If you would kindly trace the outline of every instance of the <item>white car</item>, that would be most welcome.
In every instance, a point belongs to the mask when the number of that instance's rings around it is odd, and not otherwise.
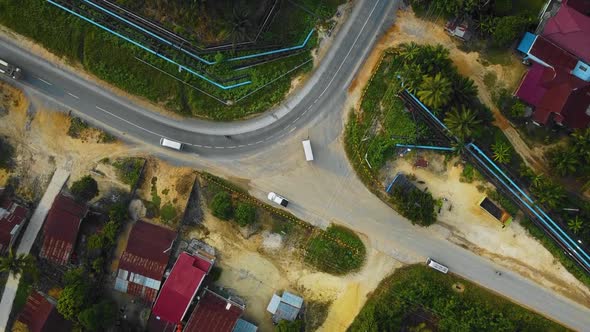
[[[289,203],[288,200],[281,196],[273,192],[270,192],[268,195],[268,199],[271,201],[284,207],[287,207],[288,203]]]

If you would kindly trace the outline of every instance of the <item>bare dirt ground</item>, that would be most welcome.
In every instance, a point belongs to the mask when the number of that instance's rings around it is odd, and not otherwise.
[[[426,183],[420,187],[427,187],[435,198],[447,198],[449,202],[444,202],[441,212],[438,216],[439,223],[431,227],[435,232],[439,232],[452,241],[515,271],[585,305],[590,305],[590,290],[569,273],[540,243],[530,236],[526,230],[515,221],[503,230],[500,223],[477,205],[486,194],[479,191],[476,186],[484,183],[463,183],[459,181],[462,168],[460,164],[454,165],[456,160],[449,163],[445,171],[444,156],[426,153],[422,154],[431,164],[425,169],[412,167],[413,158],[400,159],[389,165],[391,168],[388,172],[391,179],[395,173],[401,171],[407,174],[415,174],[418,179]]]
[[[368,257],[365,266],[357,273],[341,277],[315,271],[301,262],[301,258],[292,252],[288,245],[282,244],[280,240],[267,233],[255,234],[246,241],[230,223],[221,221],[207,213],[203,223],[206,229],[198,228],[190,233],[190,237],[204,237],[204,241],[218,250],[218,264],[223,270],[218,284],[236,291],[239,296],[246,300],[246,317],[258,323],[262,331],[273,331],[270,313],[266,312],[266,307],[273,293],[290,290],[304,297],[305,301],[332,301],[327,317],[320,331],[344,331],[352,321],[366,300],[367,295],[375,288],[381,280],[401,264],[387,255],[368,249]]]

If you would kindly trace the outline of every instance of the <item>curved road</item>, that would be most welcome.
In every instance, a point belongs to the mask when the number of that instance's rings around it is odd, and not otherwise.
[[[430,255],[449,266],[451,271],[476,282],[577,330],[586,330],[590,324],[590,310],[488,260],[450,242],[434,230],[414,227],[368,191],[353,173],[341,148],[342,113],[348,86],[379,35],[393,20],[397,1],[385,0],[359,0],[351,16],[338,33],[330,50],[304,87],[276,109],[251,120],[231,123],[216,123],[194,120],[176,121],[143,109],[132,102],[29,53],[7,40],[0,40],[0,57],[22,67],[26,76],[20,85],[72,110],[91,121],[152,145],[158,145],[161,136],[185,142],[190,152],[214,159],[223,159],[220,165],[249,180],[252,194],[264,199],[264,193],[275,188],[292,200],[290,210],[304,219],[319,225],[328,221],[335,220],[369,236],[372,247],[405,262],[416,262]],[[316,159],[312,164],[293,160],[292,155],[302,153],[300,143],[289,142],[304,134],[313,136]],[[503,277],[497,277],[495,270],[503,270]],[[223,135],[232,135],[232,139],[227,139]],[[263,154],[252,153],[264,150]]]
[[[128,100],[115,95],[73,73],[58,67],[17,47],[8,40],[0,40],[0,58],[23,68],[24,76],[21,82],[45,95],[49,95],[59,103],[82,112],[85,117],[100,125],[107,126],[150,144],[158,145],[161,136],[185,143],[187,151],[210,157],[234,157],[238,154],[248,153],[273,143],[293,131],[304,126],[321,112],[340,111],[332,102],[347,94],[344,88],[349,84],[358,68],[370,51],[375,40],[393,19],[398,1],[384,0],[361,0],[354,9],[350,17],[337,35],[328,53],[303,87],[275,109],[251,120],[223,123],[200,120],[174,120],[138,107]],[[224,136],[231,135],[231,140]],[[255,94],[248,98],[256,98]]]

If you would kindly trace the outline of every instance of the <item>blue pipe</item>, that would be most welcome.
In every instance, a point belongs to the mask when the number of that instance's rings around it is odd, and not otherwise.
[[[165,60],[166,61],[176,65],[194,75],[219,88],[223,90],[228,90],[236,88],[242,86],[247,85],[252,83],[251,81],[247,81],[238,83],[232,85],[226,86],[213,81],[206,77],[185,66],[178,63],[173,60],[150,49],[131,39],[124,36],[119,33],[112,30],[100,24],[77,13],[51,0],[45,0],[55,6],[88,22],[106,31],[111,33],[144,50]]]
[[[430,146],[416,145],[396,144],[396,147],[412,148],[423,149],[437,150],[446,151],[455,151],[456,149],[452,147],[446,147]]]
[[[386,190],[386,191],[388,194],[390,190],[397,178],[399,177],[400,173],[398,172],[389,185]]]
[[[448,129],[444,123],[439,120],[421,101],[411,93],[410,92],[406,90],[411,97],[425,110],[426,110],[433,119],[441,126],[446,130],[448,131]]]
[[[115,13],[92,2],[88,0],[83,0],[83,1],[96,8],[132,26],[137,29],[141,30],[142,32],[146,33],[155,38],[169,45],[178,49],[196,59],[208,65],[212,65],[217,62],[212,62],[198,56],[184,49],[165,39],[164,39],[148,30],[147,30],[140,26],[122,17]]]
[[[472,143],[470,143],[467,145],[472,147],[488,161],[488,163],[492,165],[504,178],[508,180],[510,184],[516,188],[530,203],[534,203],[532,199],[511,180],[494,162],[485,155],[485,153]]]
[[[295,46],[287,48],[270,51],[254,54],[237,57],[228,59],[227,61],[235,61],[253,58],[261,56],[269,55],[284,52],[301,49],[305,47],[307,44],[312,35],[315,30],[316,29],[312,29],[308,34],[306,38],[302,44]]]
[[[552,230],[557,237],[585,263],[586,267],[590,267],[585,259],[573,248],[571,246],[560,234],[555,231],[556,227],[569,241],[573,242],[573,240],[563,232],[559,226],[554,223],[550,218],[546,217],[553,223],[550,226],[539,213],[530,205],[525,201],[509,186],[496,174],[493,170],[486,166],[482,159],[479,158],[476,154],[472,152],[472,155],[506,187],[520,202],[524,205],[547,227]],[[583,253],[586,258],[590,258],[583,250],[582,251],[576,243],[575,246]],[[546,216],[545,213],[541,209],[542,214]],[[535,208],[539,209],[535,204]]]

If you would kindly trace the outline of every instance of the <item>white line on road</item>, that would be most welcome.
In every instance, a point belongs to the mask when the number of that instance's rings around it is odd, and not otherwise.
[[[296,130],[297,127],[295,126],[293,126],[292,129],[289,130],[289,133],[291,133],[295,130]]]
[[[37,77],[37,79],[46,84],[50,86],[54,85],[53,84],[39,77]]]
[[[67,92],[67,94],[76,99],[81,99],[79,97],[69,92]]]
[[[163,136],[150,130],[144,128],[129,121],[110,112],[98,106],[96,106],[96,108],[118,119],[127,123],[140,129],[150,133],[154,135],[163,137]]]

